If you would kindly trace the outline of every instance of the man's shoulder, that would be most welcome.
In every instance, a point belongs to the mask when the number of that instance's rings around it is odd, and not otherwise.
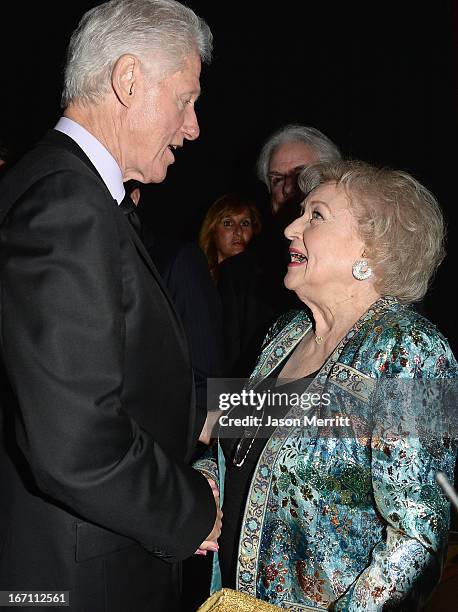
[[[38,143],[11,167],[0,183],[0,226],[8,218],[12,231],[24,231],[28,225],[26,219],[41,218],[47,213],[51,213],[53,218],[66,223],[70,218],[89,224],[95,216],[107,220],[109,216],[116,218],[111,213],[114,201],[107,187],[98,174],[91,169],[85,161],[64,147]]]
[[[104,187],[104,183],[81,151],[82,155],[78,155],[78,146],[67,145],[69,138],[62,134],[55,137],[50,131],[17,161],[7,172],[0,183],[0,198],[2,202],[2,208],[7,207],[36,185],[45,181],[49,185],[54,184],[53,190],[60,185],[62,189],[68,189],[69,179],[75,188],[91,190]],[[61,180],[65,176],[66,181]]]
[[[46,169],[50,166],[56,170],[63,169],[69,169],[92,172],[97,175],[97,172],[89,159],[76,142],[68,136],[56,130],[49,130],[17,163],[23,167],[34,167]]]

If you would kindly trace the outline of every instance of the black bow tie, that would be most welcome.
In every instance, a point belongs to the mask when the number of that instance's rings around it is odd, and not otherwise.
[[[135,205],[130,197],[130,195],[126,193],[122,201],[119,206],[123,211],[129,221],[141,239],[142,234],[141,229],[141,222],[139,217],[136,211]]]

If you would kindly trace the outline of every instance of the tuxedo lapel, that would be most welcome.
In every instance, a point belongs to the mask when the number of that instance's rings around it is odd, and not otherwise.
[[[142,241],[132,225],[126,219],[129,233],[130,236],[135,245],[138,252],[156,280],[161,287],[169,302],[171,304],[170,300],[163,284],[163,281]],[[113,201],[116,203],[116,200]]]
[[[128,224],[129,233],[140,255],[144,262],[148,267],[155,279],[168,303],[173,317],[182,337],[185,338],[185,333],[182,322],[178,315],[172,302],[167,289],[162,278],[156,268],[154,263],[140,238],[132,225]]]

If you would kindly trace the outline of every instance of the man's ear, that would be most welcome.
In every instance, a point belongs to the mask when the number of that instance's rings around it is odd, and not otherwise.
[[[138,84],[139,70],[139,62],[137,57],[131,54],[126,54],[119,57],[114,66],[112,73],[112,86],[115,93],[120,102],[126,107],[130,107],[134,95]]]

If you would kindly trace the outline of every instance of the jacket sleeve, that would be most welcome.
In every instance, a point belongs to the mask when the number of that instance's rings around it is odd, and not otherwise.
[[[371,465],[373,494],[376,507],[386,524],[385,538],[373,548],[369,565],[339,600],[335,604],[335,611],[375,611],[388,609],[413,610],[422,606],[439,580],[445,553],[449,524],[449,504],[435,481],[435,473],[441,469],[452,481],[456,454],[456,445],[453,439],[456,429],[450,418],[457,372],[455,360],[445,340],[436,333],[428,334],[416,329],[400,338],[397,347],[382,351],[376,369],[379,373],[391,369],[392,376],[380,376],[374,403],[374,428],[372,438],[372,461]],[[385,358],[391,355],[389,363]]]
[[[17,402],[15,418],[16,442],[30,471],[34,484],[42,494],[79,517],[137,541],[147,549],[169,561],[184,558],[192,554],[213,528],[216,511],[212,493],[204,477],[189,466],[175,461],[124,410],[120,399],[123,382],[125,319],[122,301],[121,252],[116,215],[105,189],[96,178],[89,185],[87,176],[80,177],[74,172],[60,171],[38,182],[16,203],[1,230],[1,349],[8,378]]]
[[[219,476],[218,465],[216,457],[217,452],[217,448],[214,444],[206,449],[202,456],[193,463],[193,467],[200,472],[207,478],[212,479],[218,487],[219,490],[221,488],[221,484],[219,481]]]

